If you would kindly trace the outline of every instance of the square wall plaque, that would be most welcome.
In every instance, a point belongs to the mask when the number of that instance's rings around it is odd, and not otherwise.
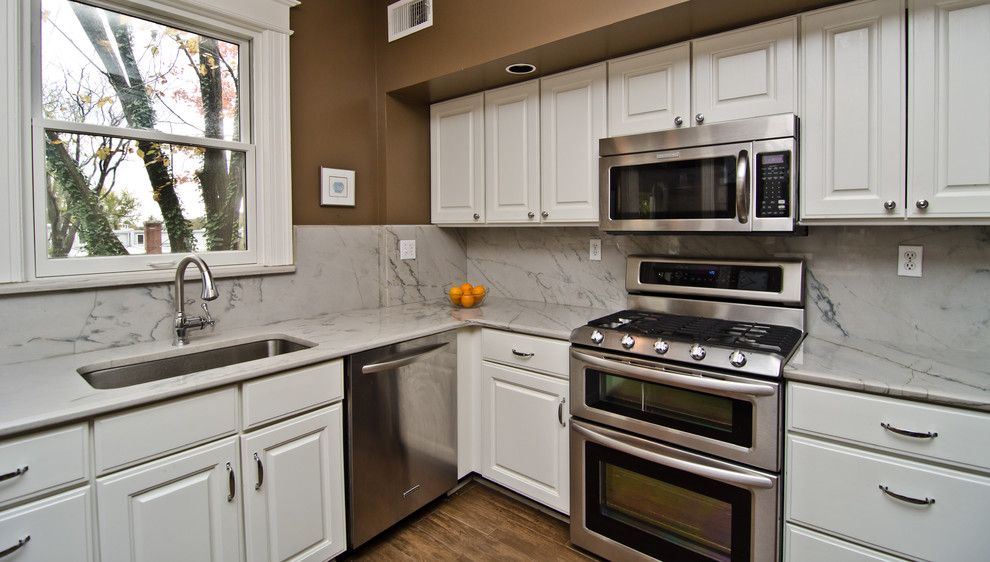
[[[321,170],[321,189],[320,206],[355,206],[355,171],[322,167]]]

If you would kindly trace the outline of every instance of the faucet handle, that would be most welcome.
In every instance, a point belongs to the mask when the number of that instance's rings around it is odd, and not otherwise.
[[[201,305],[205,315],[203,319],[204,325],[215,326],[216,322],[212,317],[208,308],[208,304],[204,302]]]

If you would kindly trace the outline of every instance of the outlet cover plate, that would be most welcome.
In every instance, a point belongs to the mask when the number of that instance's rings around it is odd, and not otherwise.
[[[923,253],[923,246],[914,246],[902,245],[898,247],[898,268],[897,272],[899,276],[908,277],[922,277]]]
[[[589,256],[590,261],[601,261],[602,258],[601,241],[600,239],[590,239]]]
[[[412,260],[416,259],[416,240],[400,240],[399,242],[400,260]]]

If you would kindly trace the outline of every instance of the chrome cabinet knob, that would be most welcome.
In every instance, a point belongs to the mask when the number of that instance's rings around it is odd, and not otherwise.
[[[704,347],[699,344],[695,343],[690,349],[690,354],[691,358],[697,361],[704,359],[706,355],[706,351]]]
[[[675,126],[680,127],[683,125],[683,120],[681,116],[676,116],[673,121],[675,125]]]
[[[920,210],[924,210],[928,208],[929,206],[929,202],[925,199],[921,199],[916,202],[916,207]]]
[[[480,218],[481,218],[479,213],[474,213],[473,216],[474,220],[480,220]]]
[[[635,345],[635,341],[633,337],[628,334],[624,335],[620,341],[621,345],[626,349],[631,349]]]
[[[669,344],[665,341],[659,338],[654,344],[654,349],[656,353],[662,355],[666,353],[669,349]]]
[[[535,212],[531,211],[530,210],[527,214],[528,218],[532,219],[533,218],[536,216]]]
[[[546,210],[545,210],[541,212],[541,216],[544,218],[548,218],[550,216],[550,212]]]
[[[702,124],[704,122],[705,118],[703,114],[702,113],[698,113],[697,115],[696,113],[695,119],[698,124]]]
[[[594,343],[599,344],[604,340],[604,336],[599,330],[594,330],[591,335],[590,338]]]
[[[889,200],[883,203],[884,207],[887,211],[891,211],[895,209],[896,207],[896,202],[893,200]]]
[[[745,354],[740,351],[736,350],[731,353],[729,357],[730,362],[734,367],[741,368],[746,364],[747,360]]]

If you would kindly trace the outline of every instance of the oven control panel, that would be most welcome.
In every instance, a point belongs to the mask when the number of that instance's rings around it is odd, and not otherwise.
[[[756,171],[756,216],[763,218],[786,217],[790,216],[791,198],[791,154],[788,150],[778,152],[766,152],[757,154]]]

